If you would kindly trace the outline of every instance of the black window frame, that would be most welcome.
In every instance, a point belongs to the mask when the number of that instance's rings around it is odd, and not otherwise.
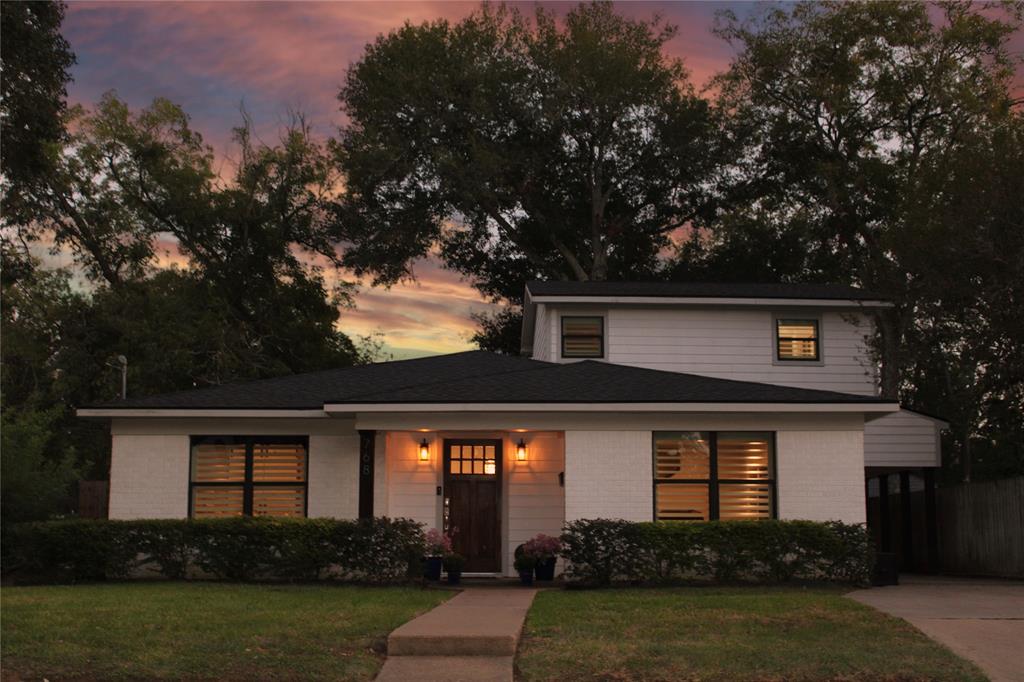
[[[189,463],[188,518],[195,518],[193,507],[195,487],[243,487],[243,517],[252,517],[254,492],[255,487],[296,487],[301,485],[303,489],[303,518],[308,518],[309,486],[309,436],[284,435],[230,436],[202,435],[190,436]],[[193,462],[195,446],[208,443],[213,444],[236,445],[245,444],[245,479],[240,481],[194,482],[193,477]],[[305,454],[304,469],[304,480],[300,483],[292,481],[253,481],[254,469],[254,446],[257,442],[262,445],[287,444],[291,445],[298,444],[303,446]]]
[[[708,521],[720,520],[720,493],[719,489],[722,484],[769,484],[771,519],[778,519],[777,466],[777,431],[748,431],[736,430],[722,431],[692,430],[677,431],[652,431],[651,451],[652,463],[652,519],[656,521],[689,523],[701,521],[680,519],[658,519],[658,486],[666,484],[708,485]],[[767,433],[769,437],[769,479],[718,479],[718,439],[720,433]],[[657,442],[659,435],[663,438],[668,435],[695,432],[708,434],[709,470],[709,479],[657,479]]]
[[[775,321],[775,356],[777,362],[821,362],[821,329],[820,320],[816,318],[782,317],[777,317]],[[782,357],[781,352],[781,344],[782,340],[793,341],[801,341],[814,340],[814,357]],[[780,328],[784,323],[793,324],[813,324],[814,330],[814,335],[811,339],[792,337],[781,337]]]
[[[568,359],[592,359],[605,357],[605,320],[603,315],[562,315],[560,319],[561,357]],[[581,319],[595,319],[599,321],[600,328],[600,332],[597,336],[600,350],[597,355],[589,355],[567,354],[566,349],[566,334],[565,325],[567,320],[578,320]],[[569,335],[570,338],[594,338],[594,335]]]

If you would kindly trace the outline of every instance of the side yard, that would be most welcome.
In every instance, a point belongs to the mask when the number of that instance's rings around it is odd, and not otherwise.
[[[383,663],[386,635],[401,624],[444,601],[451,592],[413,588],[306,585],[264,585],[170,582],[3,588],[0,594],[2,648],[4,679],[32,678],[131,679],[372,679]]]
[[[526,680],[901,680],[984,681],[981,671],[902,621],[842,597],[842,590],[786,588],[705,588],[627,589],[592,591],[543,591],[538,594],[527,619],[517,661],[519,676]]]

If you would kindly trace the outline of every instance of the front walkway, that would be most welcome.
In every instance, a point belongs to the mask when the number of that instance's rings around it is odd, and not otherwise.
[[[524,588],[484,587],[470,587],[443,604],[396,629],[388,638],[388,658],[377,678],[378,682],[402,682],[413,679],[423,682],[441,681],[510,682],[513,678],[513,659],[527,612],[537,590]]]
[[[906,620],[930,637],[942,643],[958,654],[974,662],[995,682],[1024,682],[1024,582],[943,577],[901,576],[901,585],[855,591],[849,595],[853,599]]]

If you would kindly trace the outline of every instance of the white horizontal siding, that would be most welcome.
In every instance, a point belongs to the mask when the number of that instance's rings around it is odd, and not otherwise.
[[[504,570],[506,574],[513,575],[514,548],[539,534],[556,536],[560,534],[565,516],[564,491],[559,481],[559,474],[564,471],[564,437],[559,432],[507,433],[504,446],[505,498],[505,532]],[[515,458],[515,447],[521,437],[527,445],[527,461],[518,463]]]
[[[552,352],[550,321],[550,317],[547,306],[543,304],[537,304],[536,309],[532,357],[537,360],[548,361],[552,360],[551,350]]]
[[[608,345],[610,362],[667,371],[692,373],[721,378],[769,383],[812,389],[836,391],[864,395],[875,395],[875,372],[869,358],[865,338],[870,331],[870,322],[861,313],[820,312],[822,362],[803,364],[774,362],[775,344],[773,314],[789,314],[785,309],[737,309],[613,307],[608,310]],[[793,315],[807,315],[809,311],[804,311]]]
[[[864,432],[865,465],[885,467],[935,467],[941,465],[941,459],[939,435],[941,428],[941,423],[926,416],[904,410],[897,412],[867,423]]]

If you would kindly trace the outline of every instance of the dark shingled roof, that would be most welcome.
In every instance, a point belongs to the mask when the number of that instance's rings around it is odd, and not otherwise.
[[[842,285],[824,284],[776,283],[717,283],[695,282],[615,282],[608,281],[588,282],[553,281],[545,282],[533,281],[526,284],[531,296],[573,296],[642,297],[747,298],[845,300],[884,300],[884,298],[858,288]]]
[[[475,351],[345,368],[145,397],[92,406],[104,408],[195,409],[319,409],[328,404],[477,403],[616,403],[620,402],[819,403],[874,404],[888,402],[874,397],[713,378],[690,374],[652,370],[593,361],[558,364]]]

